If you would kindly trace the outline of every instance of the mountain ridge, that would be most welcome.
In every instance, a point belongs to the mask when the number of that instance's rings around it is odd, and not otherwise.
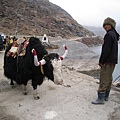
[[[90,36],[94,36],[95,34],[82,26],[83,25],[78,24],[77,21],[72,18],[72,16],[60,7],[52,3],[47,0],[9,0],[11,1],[5,0],[1,0],[0,3],[1,8],[0,9],[0,24],[1,24],[0,28],[0,32],[2,32],[6,34],[10,34],[27,35],[41,35],[46,34],[53,37],[60,36],[64,38],[79,37]]]

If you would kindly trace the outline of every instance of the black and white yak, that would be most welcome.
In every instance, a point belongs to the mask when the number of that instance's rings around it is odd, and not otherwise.
[[[20,85],[23,84],[23,93],[26,94],[27,94],[27,88],[26,90],[27,82],[30,80],[32,80],[32,85],[34,90],[33,95],[34,95],[34,99],[39,99],[39,96],[37,92],[37,85],[41,85],[42,84],[45,77],[46,77],[51,80],[56,84],[63,84],[61,69],[62,65],[62,60],[67,56],[68,52],[68,50],[66,46],[64,46],[65,50],[65,52],[63,56],[60,56],[56,53],[52,53],[48,54],[44,47],[41,43],[39,39],[34,37],[32,37],[29,39],[29,43],[26,48],[26,53],[24,56],[20,57],[18,55],[15,57],[7,56],[7,54],[11,48],[13,46],[11,45],[6,49],[4,57],[4,74],[7,78],[11,79],[11,83],[12,85],[14,84],[13,81]]]

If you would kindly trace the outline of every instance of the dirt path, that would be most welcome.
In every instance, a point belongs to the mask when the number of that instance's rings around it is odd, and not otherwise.
[[[117,91],[112,90],[110,96],[110,100],[103,105],[100,105],[96,106],[91,104],[92,99],[93,101],[97,97],[96,93],[98,86],[96,83],[97,80],[92,77],[82,74],[78,72],[74,69],[69,69],[65,66],[63,64],[63,72],[64,84],[69,85],[72,87],[68,87],[58,86],[56,85],[52,82],[47,80],[39,87],[38,88],[38,94],[39,92],[41,98],[38,100],[34,100],[33,97],[33,93],[30,81],[28,87],[28,96],[22,95],[21,86],[19,86],[15,85],[12,89],[9,83],[10,81],[6,78],[4,77],[3,72],[3,56],[4,52],[0,52],[0,120],[120,120],[120,93]]]

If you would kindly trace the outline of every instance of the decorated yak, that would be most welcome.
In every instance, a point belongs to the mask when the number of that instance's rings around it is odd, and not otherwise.
[[[32,80],[32,84],[34,92],[33,91],[34,99],[39,99],[39,96],[37,92],[37,85],[41,85],[43,82],[45,77],[46,77],[51,80],[56,84],[63,84],[61,68],[62,64],[62,60],[67,56],[68,52],[68,50],[66,46],[64,46],[65,52],[63,56],[60,56],[56,53],[48,53],[44,47],[41,43],[39,39],[34,37],[29,38],[29,42],[24,41],[22,44],[19,45],[17,44],[20,42],[16,42],[16,45],[12,44],[6,49],[4,57],[4,75],[11,80],[11,85],[14,85],[14,81],[18,84],[20,85],[23,84],[23,92],[26,96],[27,92],[27,91],[26,87],[29,80]],[[20,55],[23,51],[25,52],[24,55]],[[22,45],[23,46],[21,50],[20,47],[20,46]],[[16,52],[13,52],[14,51]]]

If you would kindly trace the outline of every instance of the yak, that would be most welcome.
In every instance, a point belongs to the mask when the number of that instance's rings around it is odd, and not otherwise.
[[[22,83],[23,87],[23,92],[26,96],[27,92],[27,91],[26,87],[29,80],[32,80],[32,84],[34,92],[33,93],[34,99],[38,99],[40,98],[37,92],[37,85],[41,85],[43,82],[45,77],[46,77],[51,80],[56,84],[63,84],[61,69],[62,63],[61,61],[67,56],[68,52],[68,50],[66,46],[64,46],[65,50],[65,52],[63,56],[60,56],[56,53],[49,53],[48,55],[48,52],[41,43],[41,42],[38,38],[34,37],[31,37],[27,46],[26,45],[25,55],[20,57],[18,52],[17,55],[13,56],[8,56],[8,53],[11,49],[13,45],[9,45],[5,52],[4,59],[4,75],[11,80],[11,85],[14,85],[14,80],[17,84],[21,85]]]

